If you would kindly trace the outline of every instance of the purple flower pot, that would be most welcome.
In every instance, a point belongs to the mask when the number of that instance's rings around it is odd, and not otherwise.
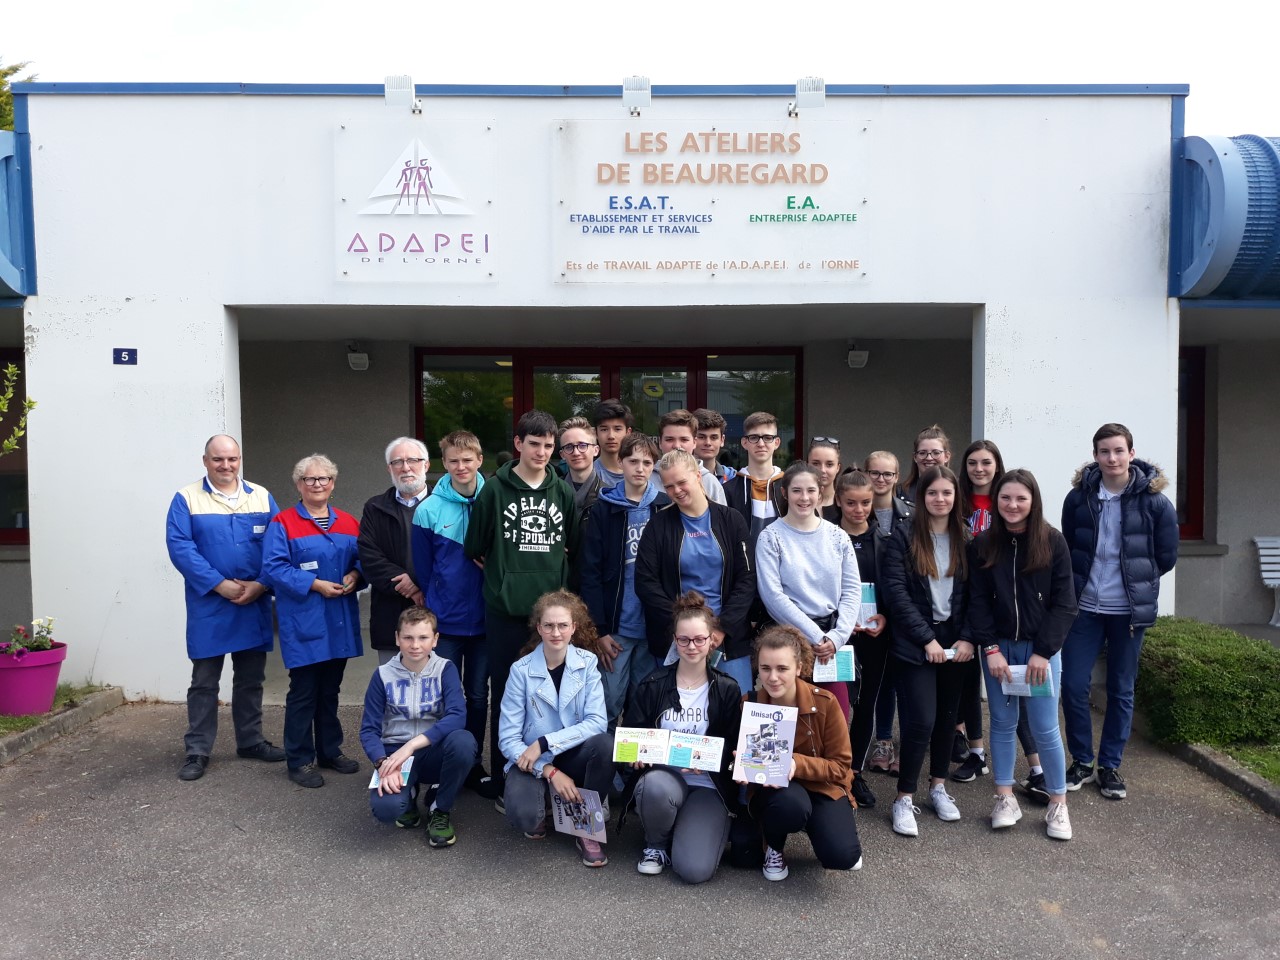
[[[0,654],[0,715],[23,716],[50,712],[53,706],[61,665],[66,657],[66,644],[55,641],[51,649],[44,651],[30,651],[20,656]]]

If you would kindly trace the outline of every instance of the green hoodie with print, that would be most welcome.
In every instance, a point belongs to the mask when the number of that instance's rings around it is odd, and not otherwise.
[[[569,572],[569,550],[576,546],[577,518],[572,487],[552,470],[546,470],[543,480],[536,488],[528,485],[515,471],[517,460],[501,465],[493,479],[482,487],[473,507],[464,546],[467,558],[484,560],[484,598],[487,609],[512,618],[526,618],[540,595],[563,588]]]

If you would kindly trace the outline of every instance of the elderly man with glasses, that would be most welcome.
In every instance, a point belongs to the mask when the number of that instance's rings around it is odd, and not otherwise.
[[[426,475],[430,465],[427,448],[420,440],[400,436],[386,446],[384,457],[392,484],[386,491],[366,501],[361,518],[358,549],[362,572],[371,587],[369,634],[371,647],[377,652],[380,665],[389,661],[397,652],[395,636],[399,616],[404,609],[423,603],[423,592],[414,580],[411,541],[412,521],[416,508],[428,495]]]

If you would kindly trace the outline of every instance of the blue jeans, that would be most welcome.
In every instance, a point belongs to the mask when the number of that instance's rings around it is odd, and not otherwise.
[[[737,681],[740,689],[744,694],[750,692],[753,688],[752,658],[748,655],[731,660],[723,658],[715,667]]]
[[[451,635],[441,633],[435,653],[443,658],[451,661],[458,669],[466,703],[465,729],[471,733],[477,745],[476,763],[480,762],[479,752],[484,741],[487,720],[489,671],[487,643],[484,635],[472,636]]]
[[[1066,786],[1066,762],[1059,728],[1058,709],[1062,678],[1062,653],[1053,656],[1049,661],[1055,697],[1018,697],[1006,695],[987,669],[984,655],[983,673],[987,687],[990,718],[989,743],[995,786],[1013,786],[1020,707],[1025,710],[1034,742],[1034,749],[1039,752],[1048,792],[1053,796],[1064,795]],[[1007,662],[1012,665],[1025,665],[1033,652],[1030,641],[1001,641],[999,647]]]
[[[478,748],[476,741],[468,730],[454,730],[441,742],[431,744],[415,753],[409,783],[399,793],[379,795],[376,789],[368,790],[372,815],[381,822],[389,823],[413,809],[419,783],[439,784],[435,802],[436,809],[446,812],[451,811],[458,793],[473,764]],[[384,744],[388,755],[399,748],[400,744]]]
[[[613,662],[613,671],[601,669],[608,725],[612,729],[621,717],[626,700],[644,678],[656,669],[657,661],[650,652],[645,638],[633,638],[614,634],[613,639],[623,648]]]
[[[1097,758],[1099,767],[1119,768],[1131,730],[1139,657],[1146,628],[1130,629],[1130,615],[1106,615],[1081,610],[1065,642],[1062,652],[1062,704],[1067,736],[1067,745],[1074,760],[1086,764],[1094,762],[1092,719],[1090,708],[1090,688],[1093,668],[1104,646],[1107,652],[1106,671],[1107,702]]]

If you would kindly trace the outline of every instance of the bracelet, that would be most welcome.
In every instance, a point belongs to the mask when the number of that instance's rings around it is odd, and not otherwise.
[[[985,656],[991,656],[1000,653],[1000,647],[997,645],[990,645],[982,649]]]
[[[544,767],[544,778],[549,781],[551,780],[558,771],[558,768],[551,764],[546,764]]]

